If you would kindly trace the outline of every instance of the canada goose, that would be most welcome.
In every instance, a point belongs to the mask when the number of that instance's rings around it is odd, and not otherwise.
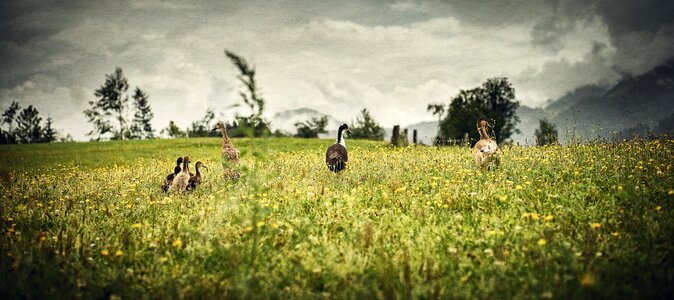
[[[166,193],[167,191],[168,193],[169,188],[172,184],[175,177],[177,175],[181,172],[181,168],[180,165],[183,161],[183,157],[178,157],[177,162],[176,160],[176,165],[174,168],[174,172],[166,176],[165,180],[162,186],[162,191]]]
[[[501,152],[497,144],[487,133],[487,126],[490,126],[485,118],[479,118],[476,124],[477,129],[480,135],[480,140],[475,145],[473,149],[472,154],[477,164],[483,169],[491,169],[492,165],[497,167],[500,163],[501,157]]]
[[[201,161],[197,161],[195,164],[195,173],[197,174],[192,175],[191,173],[190,176],[187,189],[192,190],[196,189],[197,186],[201,184],[204,178],[203,177],[200,171],[200,167],[203,167],[204,169],[208,169],[206,165],[204,165]]]
[[[177,175],[175,177],[172,184],[169,189],[170,192],[174,192],[176,191],[180,192],[185,191],[188,185],[190,177],[189,168],[188,163],[189,165],[190,160],[188,156],[183,157],[183,164],[182,171]]]
[[[236,178],[240,177],[240,173],[233,169],[238,165],[239,159],[239,150],[235,148],[230,139],[228,138],[226,126],[222,121],[218,121],[212,131],[220,130],[223,136],[223,144],[221,154],[223,161],[223,165],[225,176],[229,178]]]
[[[348,155],[344,138],[344,131],[351,133],[346,124],[342,124],[339,128],[336,143],[327,148],[326,155],[326,164],[330,171],[337,172],[341,171],[345,168],[348,161]]]

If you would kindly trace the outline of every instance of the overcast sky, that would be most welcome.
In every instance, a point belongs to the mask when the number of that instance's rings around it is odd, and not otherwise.
[[[0,109],[5,110],[13,100],[22,106],[35,105],[44,117],[51,115],[57,128],[83,141],[90,128],[82,113],[95,98],[93,93],[118,66],[123,69],[132,88],[137,86],[149,93],[156,129],[164,128],[172,119],[185,128],[211,107],[223,119],[231,118],[236,111],[227,107],[240,102],[235,69],[223,54],[225,49],[238,53],[256,66],[259,84],[267,104],[265,115],[269,118],[277,112],[304,107],[315,109],[346,121],[354,119],[360,109],[368,108],[383,126],[406,125],[435,118],[425,110],[429,102],[448,102],[459,90],[476,87],[490,77],[505,76],[510,79],[522,104],[538,107],[584,84],[615,84],[622,76],[640,74],[670,58],[674,53],[674,1],[662,0],[615,1],[611,0],[544,1],[530,0],[454,1],[157,1],[58,1],[2,0],[0,4]]]

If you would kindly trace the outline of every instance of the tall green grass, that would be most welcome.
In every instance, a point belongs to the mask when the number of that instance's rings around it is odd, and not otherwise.
[[[350,161],[345,172],[329,173],[324,163],[325,148],[333,141],[291,139],[233,140],[242,153],[242,178],[231,182],[220,177],[219,138],[14,146],[0,147],[2,162],[0,265],[0,294],[4,298],[107,298],[114,295],[126,298],[559,298],[669,298],[674,290],[674,218],[673,140],[534,148],[504,148],[504,163],[494,171],[484,172],[475,167],[469,149],[424,147],[391,148],[382,143],[348,141]],[[212,168],[205,174],[207,182],[191,193],[167,196],[159,189],[164,176],[171,171],[176,157],[188,154]]]

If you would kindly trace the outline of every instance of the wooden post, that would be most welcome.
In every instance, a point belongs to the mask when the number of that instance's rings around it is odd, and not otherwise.
[[[391,144],[398,146],[399,145],[400,131],[400,127],[399,125],[395,125],[393,128],[393,130],[391,140]]]
[[[417,145],[417,131],[415,128],[413,131],[413,135],[412,140],[413,138],[413,144],[416,145]]]

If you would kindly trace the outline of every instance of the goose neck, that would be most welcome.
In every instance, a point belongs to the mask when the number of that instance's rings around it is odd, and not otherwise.
[[[338,133],[338,137],[337,138],[336,143],[341,145],[345,147],[346,147],[346,145],[343,134],[345,132],[343,132],[344,130],[343,129],[339,129]]]

